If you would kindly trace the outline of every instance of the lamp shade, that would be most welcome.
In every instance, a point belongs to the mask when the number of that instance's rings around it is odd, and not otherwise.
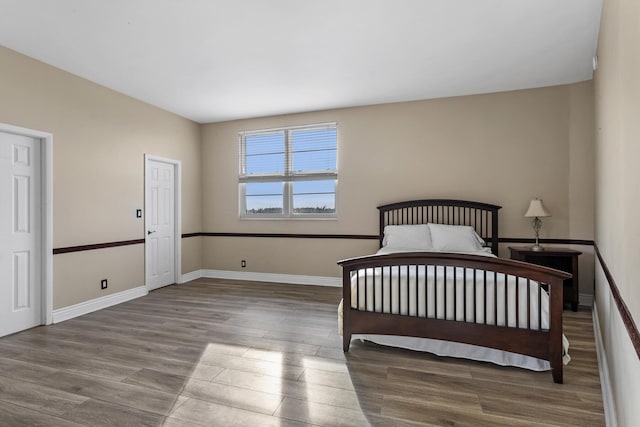
[[[544,208],[541,199],[532,199],[528,209],[524,216],[527,217],[548,217],[552,215]]]

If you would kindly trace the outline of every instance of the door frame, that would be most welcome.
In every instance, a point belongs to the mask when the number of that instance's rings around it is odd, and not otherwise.
[[[41,189],[40,199],[41,205],[41,242],[40,246],[41,258],[41,322],[45,325],[53,324],[53,134],[46,132],[0,123],[0,132],[21,135],[39,140],[41,151],[40,167],[41,177],[40,183]]]
[[[143,204],[144,208],[144,233],[145,247],[144,251],[145,281],[145,288],[149,291],[148,274],[147,240],[148,239],[146,219],[147,217],[146,204],[148,188],[147,185],[147,173],[149,161],[153,161],[165,163],[173,165],[174,171],[174,280],[175,284],[179,284],[181,275],[181,242],[182,238],[181,233],[181,161],[177,160],[149,154],[144,154],[144,200]]]

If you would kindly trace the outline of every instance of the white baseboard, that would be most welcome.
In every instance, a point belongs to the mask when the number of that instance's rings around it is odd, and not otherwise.
[[[589,294],[579,294],[579,299],[580,303],[579,304],[580,306],[591,307],[593,306],[593,295]]]
[[[181,275],[179,284],[180,283],[185,283],[189,281],[195,280],[203,277],[203,270],[196,270],[191,272],[184,274]]]
[[[324,286],[337,287],[342,287],[342,279],[339,277],[313,276],[268,273],[231,271],[221,270],[204,269],[195,271],[182,276],[182,281],[194,280],[200,278],[213,278],[233,280],[241,280],[266,282]]]
[[[183,283],[201,278],[216,278],[234,280],[243,280],[267,282],[326,286],[339,287],[343,286],[341,277],[312,276],[279,274],[252,272],[230,271],[224,270],[200,269],[181,275],[180,283]],[[580,306],[589,307],[593,307],[593,295],[589,294],[579,294]]]
[[[615,403],[612,390],[606,355],[602,339],[598,314],[597,305],[593,305],[593,323],[595,340],[598,362],[599,371],[605,419],[605,423],[607,427],[616,427],[618,426],[615,408]]]
[[[142,286],[123,291],[84,302],[58,309],[53,311],[53,323],[57,323],[99,310],[134,299],[147,295],[148,292],[145,286]]]

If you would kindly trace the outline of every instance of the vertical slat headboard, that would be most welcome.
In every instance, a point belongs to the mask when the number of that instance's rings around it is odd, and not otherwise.
[[[423,224],[431,223],[453,225],[465,225],[472,226],[475,230],[490,246],[493,253],[498,254],[499,225],[498,213],[501,206],[483,203],[468,201],[440,199],[426,199],[400,202],[384,205],[378,207],[380,217],[379,226],[380,247],[382,247],[385,225],[392,225]]]

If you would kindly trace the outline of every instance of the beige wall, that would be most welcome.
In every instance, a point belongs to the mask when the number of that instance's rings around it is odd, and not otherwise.
[[[640,210],[640,168],[638,164],[640,157],[640,52],[638,48],[640,41],[640,3],[620,0],[604,0],[598,51],[600,67],[595,76],[596,146],[596,243],[636,324],[640,325],[640,272],[637,262],[640,251],[640,222],[637,217]],[[640,394],[640,363],[611,295],[607,281],[599,264],[596,270],[596,302],[616,407],[617,420],[620,426],[637,425],[640,414],[639,398]]]
[[[144,285],[144,245],[132,245],[127,246],[55,255],[54,260],[54,301],[56,309],[91,300],[99,296],[120,292],[139,286]],[[99,294],[101,278],[108,278],[108,289]]]
[[[545,220],[541,237],[593,239],[593,89],[590,82],[580,84],[522,91],[345,109],[209,124],[203,130],[203,231],[255,233],[320,233],[377,234],[377,206],[389,202],[418,198],[456,198],[501,204],[501,235],[507,237],[533,237],[529,222],[523,215],[531,198],[540,196],[554,216]],[[238,220],[238,158],[237,135],[240,131],[325,122],[338,121],[339,173],[337,202],[338,220],[316,221]],[[204,237],[203,268],[240,271],[240,259],[248,260],[247,271],[339,276],[335,262],[342,257],[369,254],[376,248],[376,241],[325,241],[297,239],[225,238]],[[583,289],[590,291],[594,273],[586,268],[582,274]],[[587,249],[583,265],[593,267],[593,253]]]
[[[61,247],[144,238],[144,221],[135,217],[135,209],[144,207],[144,153],[176,159],[182,161],[182,227],[184,233],[201,231],[201,183],[200,160],[201,145],[200,126],[192,122],[21,55],[0,46],[0,122],[52,133],[54,166],[54,247]],[[144,258],[142,245],[54,256],[54,308],[59,308],[144,284]],[[185,272],[199,266],[201,249],[198,238],[185,244],[185,253],[191,257],[182,264]],[[109,278],[109,289],[100,291],[101,278]]]
[[[377,205],[411,198],[446,197],[483,201],[501,205],[501,236],[532,237],[529,221],[522,216],[531,197],[542,197],[554,217],[545,220],[541,237],[593,239],[593,179],[592,86],[590,82],[542,89],[335,110],[221,123],[202,126],[0,47],[0,97],[0,122],[50,132],[54,134],[54,247],[60,247],[143,238],[143,221],[134,217],[135,208],[143,208],[143,154],[148,153],[182,161],[183,232],[211,231],[238,232],[377,234]],[[339,122],[339,155],[338,220],[260,221],[238,219],[237,164],[237,131],[330,121]],[[240,270],[240,259],[248,260],[247,271],[338,277],[340,272],[335,262],[341,258],[371,253],[376,249],[376,241],[352,240],[281,239],[192,237],[183,240],[183,273],[201,269]],[[54,304],[57,308],[144,284],[144,255],[134,257],[128,249],[97,250],[90,256],[81,253],[55,256]],[[581,260],[582,293],[591,289],[593,257],[589,248],[579,248],[587,252]],[[99,290],[99,279],[110,278],[110,290]],[[82,274],[74,274],[74,265],[87,259]],[[119,276],[115,271],[125,267],[132,274]],[[98,265],[103,254],[107,265]]]

